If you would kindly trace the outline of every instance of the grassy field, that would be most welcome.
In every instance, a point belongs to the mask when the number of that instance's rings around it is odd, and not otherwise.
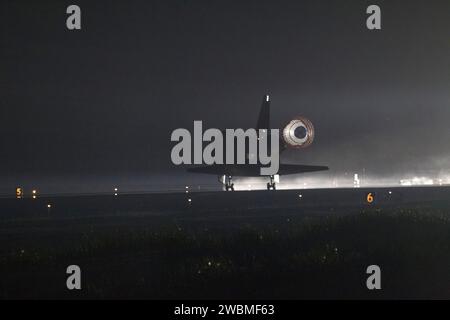
[[[317,298],[336,299],[355,298],[435,298],[450,298],[450,208],[415,207],[407,209],[364,210],[356,214],[341,216],[330,215],[297,219],[281,218],[272,224],[258,225],[247,223],[232,231],[202,228],[190,231],[175,224],[154,230],[144,227],[138,229],[115,227],[103,232],[85,230],[63,245],[56,236],[52,246],[36,237],[15,247],[13,237],[8,247],[4,246],[0,260],[0,298],[7,298],[177,298],[181,299],[250,298],[290,299]],[[82,272],[82,291],[67,291],[66,286],[66,267],[72,264],[80,265]],[[382,273],[382,291],[369,291],[366,287],[366,267],[372,264],[380,265]]]

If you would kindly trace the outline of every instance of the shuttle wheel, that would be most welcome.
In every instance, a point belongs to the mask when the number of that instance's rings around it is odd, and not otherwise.
[[[228,191],[234,191],[234,184],[232,183],[231,185],[226,185],[225,187],[227,192]]]
[[[267,183],[267,190],[276,190],[276,186],[275,183],[270,184],[272,183]]]
[[[276,185],[274,176],[270,176],[270,181],[271,182],[267,183],[267,190],[276,190]]]
[[[232,176],[225,176],[224,182],[226,192],[227,191],[234,191],[234,183],[232,181]]]

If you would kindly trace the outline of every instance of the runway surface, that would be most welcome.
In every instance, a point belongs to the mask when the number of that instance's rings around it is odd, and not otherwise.
[[[260,226],[270,226],[275,223],[284,222],[288,219],[297,219],[322,215],[346,215],[368,210],[386,208],[396,208],[431,205],[435,207],[450,204],[450,187],[396,187],[390,188],[309,189],[265,191],[205,192],[132,194],[105,194],[50,196],[18,199],[12,198],[0,200],[0,241],[13,236],[19,241],[21,234],[28,238],[32,232],[36,237],[47,232],[52,238],[61,233],[61,239],[67,238],[71,233],[77,233],[87,229],[96,230],[144,228],[154,230],[164,227],[180,227],[192,229],[212,228],[225,232],[240,228],[247,223]],[[368,202],[369,193],[373,202]]]
[[[370,188],[178,193],[74,195],[17,199],[13,198],[0,198],[0,272],[5,276],[0,281],[0,297],[50,297],[74,298],[64,288],[65,266],[72,263],[82,264],[89,278],[90,287],[75,297],[94,298],[184,298],[333,298],[356,297],[371,298],[361,284],[361,277],[365,277],[364,266],[374,260],[384,264],[395,283],[374,298],[428,297],[450,297],[450,278],[447,271],[450,266],[450,187],[398,187],[394,188]],[[433,279],[423,278],[424,269],[429,276]],[[418,288],[409,288],[410,283],[418,284]]]
[[[56,196],[46,195],[33,199],[29,196],[22,199],[10,198],[0,198],[0,218],[47,215],[49,213],[52,218],[59,218],[92,215],[112,214],[116,215],[134,213],[145,213],[159,215],[181,213],[192,213],[212,215],[236,209],[244,211],[251,211],[257,209],[291,209],[302,208],[301,213],[306,213],[310,210],[332,208],[348,207],[405,205],[403,204],[440,202],[450,200],[450,186],[428,186],[424,187],[355,188],[329,189],[308,189],[265,191],[205,192],[167,193],[115,194],[61,195]],[[368,197],[370,193],[373,201],[369,204]]]

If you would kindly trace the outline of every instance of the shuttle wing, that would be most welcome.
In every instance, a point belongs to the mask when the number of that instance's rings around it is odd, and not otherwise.
[[[260,165],[251,165],[247,164],[243,165],[223,165],[218,164],[214,165],[210,165],[194,167],[186,169],[188,172],[210,174],[219,175],[244,176],[251,176],[255,177],[260,176]],[[310,172],[322,171],[330,169],[326,166],[321,166],[289,164],[280,164],[278,173],[276,174],[283,175],[296,174]]]

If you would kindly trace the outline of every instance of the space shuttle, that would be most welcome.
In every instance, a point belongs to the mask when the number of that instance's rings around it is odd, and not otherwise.
[[[216,175],[220,183],[222,183],[225,191],[234,191],[233,177],[261,177],[260,171],[262,164],[245,164],[220,164],[204,165],[188,168],[187,171],[194,173]],[[282,129],[279,129],[279,147],[279,154],[288,149],[302,149],[311,145],[314,139],[314,128],[312,122],[303,116],[298,116],[289,121]],[[293,164],[286,164],[280,163],[277,174],[267,176],[268,180],[267,187],[268,190],[275,190],[280,176],[328,170],[328,166],[315,165]],[[270,129],[270,114],[271,112],[269,95],[264,95],[260,109],[256,127],[257,132]],[[252,155],[246,154],[247,159]]]

